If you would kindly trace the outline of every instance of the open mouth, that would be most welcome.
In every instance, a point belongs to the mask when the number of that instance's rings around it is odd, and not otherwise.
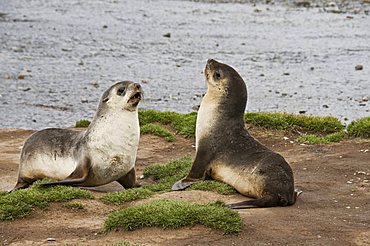
[[[130,103],[134,106],[137,106],[140,101],[141,101],[142,97],[142,93],[139,91],[137,92],[131,96],[129,100],[127,101]]]
[[[138,92],[134,94],[130,99],[134,99],[141,100],[141,92]]]

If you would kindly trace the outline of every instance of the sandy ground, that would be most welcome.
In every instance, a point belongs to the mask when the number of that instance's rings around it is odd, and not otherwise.
[[[292,141],[295,136],[287,136],[291,139],[284,140],[282,134],[272,134],[254,129],[249,130],[263,143],[282,154],[290,163],[294,171],[297,187],[303,191],[296,204],[291,207],[239,210],[243,223],[242,232],[235,235],[224,235],[219,231],[200,226],[171,230],[163,230],[159,228],[146,228],[131,232],[120,230],[104,233],[103,222],[107,215],[120,207],[103,204],[98,200],[80,200],[86,207],[82,210],[75,212],[66,208],[60,203],[54,203],[46,209],[35,209],[30,217],[13,221],[0,222],[0,242],[4,245],[63,245],[67,244],[90,245],[107,245],[118,242],[127,241],[141,245],[370,245],[370,194],[369,190],[370,156],[370,141],[356,139],[343,141],[337,144],[312,146],[302,145]],[[193,139],[185,139],[179,136],[175,142],[169,143],[160,138],[144,135],[141,139],[137,162],[139,176],[144,166],[165,162],[186,155],[194,156]],[[20,148],[24,140],[32,131],[16,129],[2,129],[0,133],[0,190],[10,190],[16,181]],[[156,199],[165,198],[186,200],[201,203],[222,199],[226,202],[234,202],[246,199],[240,195],[224,196],[212,192],[194,191],[185,191],[160,194],[148,199],[127,203],[121,207],[126,207]],[[94,194],[96,198],[107,192],[121,189],[116,182],[94,190]],[[55,238],[54,242],[48,242],[47,238]]]

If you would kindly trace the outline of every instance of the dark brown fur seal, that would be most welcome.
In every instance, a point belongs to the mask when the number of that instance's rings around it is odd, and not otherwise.
[[[44,186],[55,185],[97,186],[106,184],[113,181],[117,181],[126,188],[138,186],[135,174],[135,163],[140,133],[137,106],[142,96],[142,90],[139,84],[128,81],[124,81],[115,84],[105,91],[100,101],[95,117],[86,130],[82,132],[65,129],[50,128],[39,131],[30,136],[24,144],[21,154],[18,176],[18,181],[13,190],[25,188],[38,179],[48,178],[61,181],[44,184]]]
[[[247,99],[247,91],[245,83],[239,74],[231,67],[211,59],[206,64],[205,73],[208,89],[201,103],[197,118],[196,129],[196,156],[189,174],[183,179],[173,185],[172,190],[181,190],[186,188],[196,181],[210,178],[224,182],[230,185],[242,194],[256,199],[228,205],[232,208],[269,207],[291,205],[295,203],[297,195],[294,189],[294,181],[292,169],[283,157],[264,146],[252,137],[245,128],[244,116]]]

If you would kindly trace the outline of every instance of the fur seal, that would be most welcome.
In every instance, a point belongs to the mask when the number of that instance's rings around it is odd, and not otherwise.
[[[140,134],[137,106],[141,100],[143,91],[140,84],[129,81],[122,81],[113,85],[103,93],[95,117],[86,130],[82,132],[65,129],[51,128],[38,131],[27,139],[22,149],[17,183],[12,191],[19,189],[26,188],[36,180],[48,178],[60,181],[43,184],[44,186],[59,185],[86,186],[97,186],[106,184],[113,181],[117,181],[125,188],[129,188],[139,186],[136,180],[135,171],[135,164]]]
[[[181,190],[185,189],[195,182],[204,179],[211,178],[228,184],[235,188],[241,194],[256,199],[228,205],[231,208],[238,209],[242,208],[284,206],[295,204],[297,194],[294,189],[294,181],[292,169],[282,156],[265,147],[251,136],[245,127],[244,116],[247,99],[247,89],[245,83],[241,77],[231,66],[209,59],[205,68],[205,75],[208,89],[201,103],[196,122],[196,155],[189,174],[183,179],[173,185],[172,190]]]

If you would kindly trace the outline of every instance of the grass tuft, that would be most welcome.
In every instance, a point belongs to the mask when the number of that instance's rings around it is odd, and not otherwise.
[[[366,118],[359,119],[352,122],[348,125],[347,130],[349,135],[353,137],[357,137],[370,138],[370,117],[364,117]]]
[[[57,202],[68,201],[77,198],[88,198],[92,200],[93,196],[90,191],[82,190],[77,188],[65,186],[57,186],[49,188],[41,188],[40,184],[46,181],[36,181],[30,188],[26,189],[18,190],[14,192],[6,194],[0,195],[0,220],[13,220],[18,218],[22,218],[30,214],[33,208],[36,207],[42,208],[47,207],[50,202]]]
[[[310,134],[300,136],[297,140],[299,142],[309,144],[327,144],[341,141],[344,137],[345,136],[345,132],[344,131],[340,131],[335,133],[329,134],[325,136],[318,136]]]
[[[139,187],[141,188],[136,188],[124,190],[125,191],[114,192],[108,193],[100,198],[104,203],[111,203],[117,205],[130,201],[134,201],[133,200],[146,198],[154,194],[154,192],[150,190],[143,187]]]
[[[90,121],[88,120],[78,120],[80,121],[76,121],[75,126],[77,128],[86,128],[90,125]]]
[[[344,128],[340,121],[336,118],[330,116],[324,117],[310,116],[300,115],[296,115],[284,113],[262,112],[257,113],[245,113],[245,119],[246,123],[271,129],[276,130],[285,130],[292,131],[296,130],[301,131],[305,131],[319,133],[332,133],[340,131]]]
[[[175,138],[172,133],[171,133],[166,129],[160,126],[155,124],[149,123],[150,124],[143,125],[140,130],[141,134],[152,134],[161,137],[165,138],[166,141],[171,142],[175,141]]]
[[[226,208],[222,202],[217,202],[204,205],[193,204],[189,202],[181,201],[163,200],[159,200],[137,206],[123,209],[110,214],[106,220],[104,226],[106,231],[109,231],[118,228],[131,231],[145,227],[160,227],[164,229],[173,228],[171,229],[187,226],[192,226],[196,224],[201,224],[205,226],[225,231],[223,233],[238,233],[241,229],[241,219],[238,213],[230,209]]]
[[[169,125],[175,129],[178,133],[186,137],[195,137],[196,113],[182,114],[174,112],[163,112],[152,110],[140,110],[139,113],[139,120],[141,127],[151,123],[159,123],[165,125]]]
[[[69,203],[65,203],[64,206],[65,207],[72,210],[79,210],[84,209],[84,205],[80,203],[74,202],[67,202]]]

